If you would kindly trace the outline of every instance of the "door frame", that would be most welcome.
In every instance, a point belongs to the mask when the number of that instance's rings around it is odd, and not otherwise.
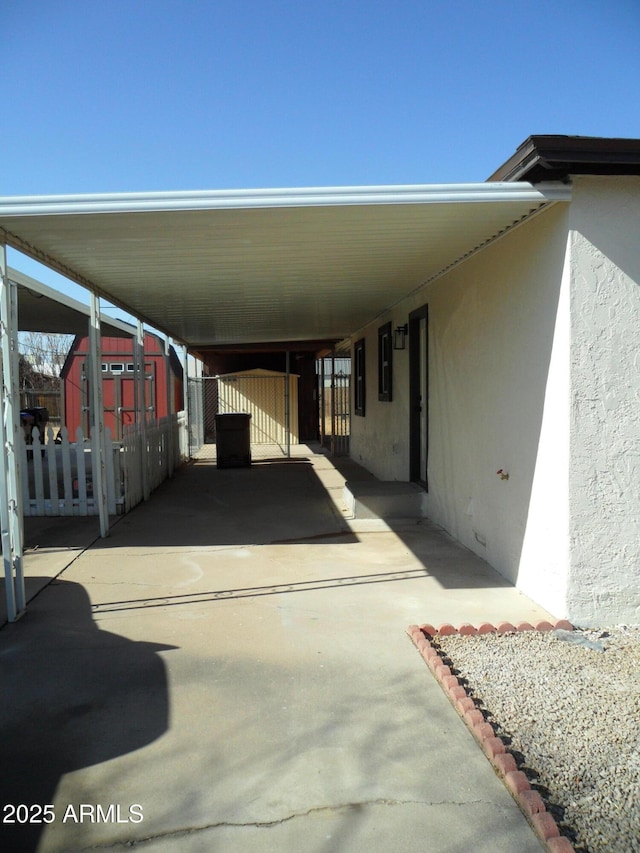
[[[429,410],[429,338],[428,305],[426,304],[409,313],[409,402],[410,480],[419,484],[428,491]],[[424,462],[425,478],[421,477],[422,460],[421,451],[422,444],[421,425],[421,406],[424,406],[424,428],[426,432],[424,439],[425,457]],[[420,341],[420,321],[425,320],[425,349],[424,364],[421,364]],[[421,401],[420,387],[424,376],[425,400]]]

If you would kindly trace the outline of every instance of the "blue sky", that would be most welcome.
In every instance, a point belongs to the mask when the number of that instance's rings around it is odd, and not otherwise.
[[[3,120],[0,195],[331,185],[483,181],[532,132],[640,137],[640,0],[443,1],[274,0],[3,0],[0,60]]]
[[[532,133],[640,137],[640,0],[487,0],[368,0],[108,0],[3,0],[0,30],[0,78],[2,85],[0,195],[483,181]]]

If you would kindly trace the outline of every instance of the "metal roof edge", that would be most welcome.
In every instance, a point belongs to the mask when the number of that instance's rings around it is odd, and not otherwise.
[[[556,183],[532,185],[526,182],[511,182],[507,181],[454,184],[275,189],[101,194],[46,196],[21,196],[0,197],[0,217],[141,212],[164,212],[205,210],[362,205],[382,205],[522,201],[541,203],[548,201],[566,201],[570,199],[570,190]]]

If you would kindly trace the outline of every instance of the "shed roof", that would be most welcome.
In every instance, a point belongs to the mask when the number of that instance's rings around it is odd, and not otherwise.
[[[42,332],[58,334],[88,335],[88,324],[90,313],[89,306],[59,292],[13,268],[7,270],[9,280],[17,283],[19,332]],[[127,323],[101,315],[101,331],[104,336],[119,337],[130,337],[135,334],[136,328]]]
[[[9,245],[52,267],[193,349],[209,346],[263,342],[341,340],[358,330],[394,304],[546,205],[570,200],[570,187],[509,182],[501,183],[359,187],[0,198],[0,235]]]

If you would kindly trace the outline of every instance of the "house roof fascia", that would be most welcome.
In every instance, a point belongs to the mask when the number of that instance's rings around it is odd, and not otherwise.
[[[557,135],[531,135],[519,146],[516,152],[487,179],[487,183],[500,182],[517,182],[528,181],[534,184],[556,181],[567,181],[571,175],[584,174],[619,175],[640,175],[640,139],[612,138]]]

